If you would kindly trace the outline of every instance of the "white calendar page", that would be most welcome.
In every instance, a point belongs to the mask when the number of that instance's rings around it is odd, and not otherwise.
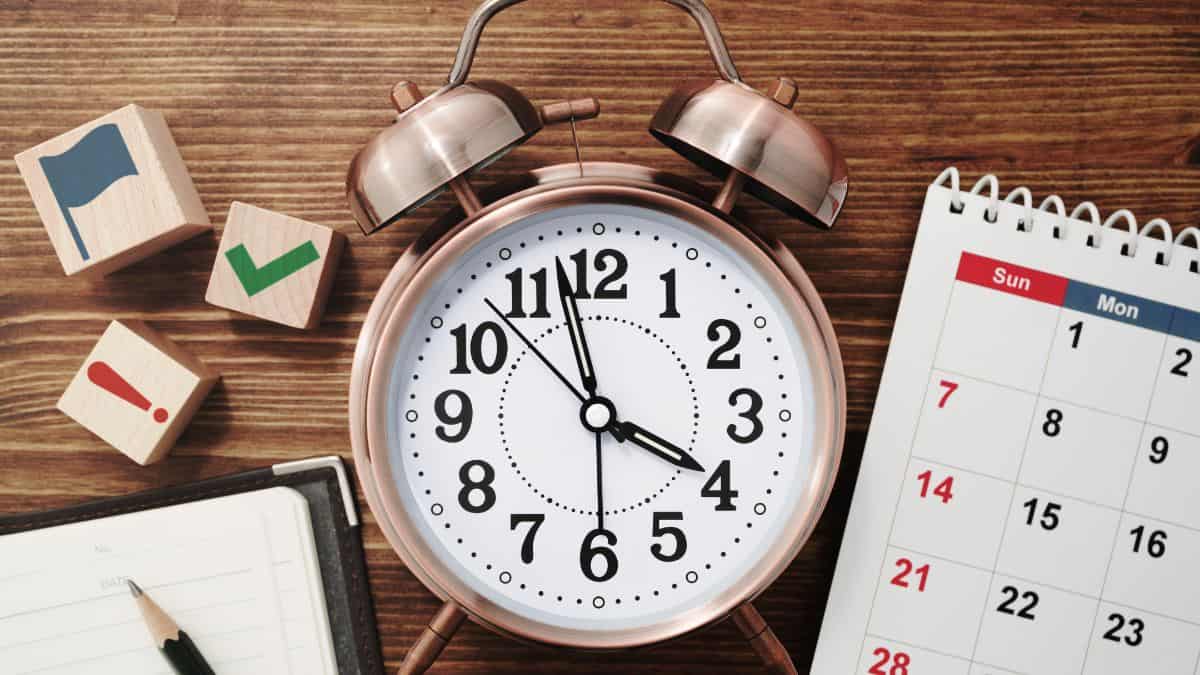
[[[927,194],[812,671],[818,674],[906,675],[1200,673],[1200,284],[1196,250],[1039,211],[1025,232],[1017,224],[1029,215],[1024,206],[999,202],[997,223],[986,222],[984,212],[993,199],[962,193],[963,212],[951,212],[952,190],[934,185]],[[1122,246],[1133,242],[1133,256],[1122,255]]]

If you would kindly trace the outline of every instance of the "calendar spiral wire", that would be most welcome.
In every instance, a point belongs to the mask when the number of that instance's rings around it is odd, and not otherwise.
[[[1175,247],[1183,247],[1189,239],[1194,248],[1200,249],[1200,229],[1193,226],[1185,228],[1175,235],[1169,222],[1162,218],[1154,218],[1139,228],[1135,215],[1127,209],[1119,209],[1102,220],[1099,209],[1090,201],[1080,202],[1068,215],[1064,202],[1058,195],[1047,196],[1035,210],[1032,192],[1024,186],[1012,189],[1003,201],[1009,204],[1020,202],[1024,209],[1024,216],[1017,221],[1018,232],[1033,233],[1039,214],[1053,215],[1057,221],[1050,233],[1053,238],[1060,239],[1066,234],[1069,220],[1090,221],[1091,229],[1086,239],[1086,246],[1097,249],[1106,231],[1115,229],[1123,223],[1128,232],[1128,241],[1121,247],[1120,254],[1127,257],[1135,257],[1139,241],[1157,231],[1166,245],[1165,250],[1157,254],[1155,262],[1162,266],[1170,266]],[[969,192],[970,196],[979,196],[986,187],[990,199],[983,213],[983,220],[990,224],[998,221],[1000,182],[994,174],[985,174],[976,182]],[[960,175],[956,167],[948,167],[934,180],[933,185],[944,187],[948,181],[951,193],[950,212],[961,215],[966,207],[961,188]],[[1190,270],[1200,274],[1200,260],[1192,260]]]

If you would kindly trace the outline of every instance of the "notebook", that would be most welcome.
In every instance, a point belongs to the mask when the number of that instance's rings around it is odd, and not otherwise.
[[[985,175],[970,191],[961,191],[957,172],[949,168],[928,190],[813,665],[813,673],[890,675],[1198,673],[1200,668],[1200,493],[1200,261],[1195,227],[1176,233],[1161,219],[1139,227],[1133,214],[1122,209],[1103,219],[1089,202],[1069,211],[1057,196],[1036,202],[1028,189],[1017,188],[1001,199],[997,178]]]
[[[80,674],[173,673],[150,639],[124,580],[132,577],[192,638],[215,670],[223,675],[256,674],[325,675],[380,672],[377,643],[362,575],[361,542],[355,557],[351,538],[335,535],[334,516],[341,516],[342,528],[357,525],[340,459],[322,458],[35,516],[0,519],[0,532],[22,530],[0,536],[0,668],[3,673]]]

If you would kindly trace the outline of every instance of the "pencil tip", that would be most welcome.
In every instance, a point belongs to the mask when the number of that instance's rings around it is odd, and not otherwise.
[[[140,597],[143,593],[142,589],[131,579],[126,578],[126,582],[129,587],[130,591],[134,598]]]

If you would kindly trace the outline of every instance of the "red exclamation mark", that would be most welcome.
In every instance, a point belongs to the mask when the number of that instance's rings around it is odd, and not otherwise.
[[[122,399],[141,409],[149,411],[152,403],[106,363],[102,361],[96,361],[89,365],[87,374],[90,381]],[[162,423],[168,419],[168,412],[162,408],[156,408],[151,415],[156,422]]]

